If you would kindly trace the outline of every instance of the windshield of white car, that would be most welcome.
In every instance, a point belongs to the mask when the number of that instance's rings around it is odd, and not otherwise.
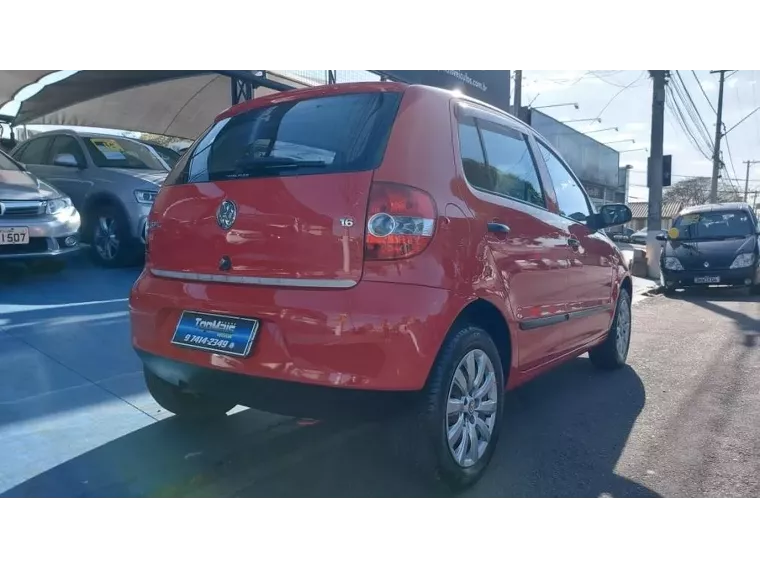
[[[86,147],[96,166],[103,168],[115,168],[145,170],[169,171],[169,169],[163,160],[158,157],[155,152],[148,146],[139,142],[127,139],[104,136],[82,137]]]
[[[739,210],[724,210],[690,214],[680,216],[674,221],[673,226],[679,232],[673,240],[722,240],[747,237],[755,233],[749,214],[745,211]]]
[[[5,170],[18,171],[22,169],[11,159],[7,156],[4,152],[0,151],[0,170]]]

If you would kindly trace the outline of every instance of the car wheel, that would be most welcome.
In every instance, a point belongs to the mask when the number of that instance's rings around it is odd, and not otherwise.
[[[209,397],[187,392],[176,386],[163,380],[146,368],[144,374],[147,388],[154,399],[161,407],[180,417],[198,420],[218,418],[225,415],[236,405]]]
[[[116,206],[106,205],[95,208],[91,216],[90,229],[91,257],[96,264],[109,268],[122,267],[132,265],[138,262],[141,250],[135,244],[128,231],[128,223],[124,214]]]
[[[590,350],[589,357],[592,363],[600,369],[609,370],[619,368],[625,364],[630,346],[631,326],[631,299],[627,290],[621,289],[617,303],[615,313],[609,333],[603,343]]]
[[[421,468],[424,475],[455,491],[460,491],[474,484],[483,474],[492,457],[499,437],[503,408],[504,376],[498,351],[488,333],[478,327],[466,326],[448,337],[440,351],[418,405],[400,432],[399,444],[411,453],[415,464]]]

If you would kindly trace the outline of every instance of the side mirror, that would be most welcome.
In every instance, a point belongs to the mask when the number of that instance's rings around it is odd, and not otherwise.
[[[656,240],[659,241],[667,241],[667,234],[665,233],[661,233],[657,235],[656,236]]]
[[[79,168],[79,164],[76,159],[74,155],[70,154],[60,154],[55,157],[53,163],[54,165],[64,167]]]
[[[623,204],[608,204],[602,206],[598,213],[590,216],[587,221],[587,225],[594,231],[618,225],[623,225],[631,221],[632,215],[630,208]]]

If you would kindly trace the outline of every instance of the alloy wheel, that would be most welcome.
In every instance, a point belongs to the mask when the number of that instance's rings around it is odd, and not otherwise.
[[[120,244],[117,233],[116,220],[110,217],[99,216],[94,236],[93,243],[100,257],[108,261],[114,260],[118,253]]]
[[[626,358],[629,345],[631,328],[631,309],[628,302],[621,302],[618,311],[616,331],[616,347],[618,354],[623,361]]]
[[[475,465],[484,455],[491,441],[496,423],[498,403],[498,385],[492,361],[483,350],[473,349],[465,355],[457,366],[449,389],[445,422],[448,446],[452,456],[458,465],[465,468]]]

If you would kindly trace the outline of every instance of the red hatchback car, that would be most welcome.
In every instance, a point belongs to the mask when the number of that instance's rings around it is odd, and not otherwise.
[[[160,405],[177,415],[204,418],[223,415],[238,403],[282,414],[323,418],[360,408],[370,399],[391,413],[398,397],[415,405],[401,416],[414,422],[403,443],[442,480],[458,489],[476,482],[491,458],[499,435],[504,393],[542,372],[587,351],[598,368],[611,369],[625,364],[630,339],[632,279],[623,256],[601,229],[627,222],[632,215],[626,205],[608,205],[595,212],[579,181],[556,152],[530,127],[497,109],[455,93],[429,87],[385,82],[338,85],[292,91],[249,101],[225,111],[181,158],[156,197],[149,222],[145,269],[131,292],[130,305],[133,346],[143,361],[148,389]]]

